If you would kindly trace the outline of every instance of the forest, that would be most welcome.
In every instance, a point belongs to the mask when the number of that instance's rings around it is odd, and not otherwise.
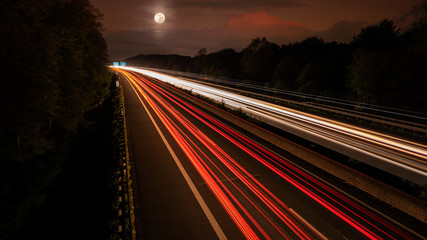
[[[300,42],[291,43],[280,46],[263,38],[253,39],[249,45],[240,52],[230,49],[225,49],[207,54],[207,49],[200,49],[196,55],[192,57],[173,55],[146,55],[142,54],[126,59],[127,65],[132,65],[181,71],[225,77],[240,81],[248,80],[260,82],[267,86],[286,89],[355,101],[362,104],[367,103],[418,111],[425,111],[427,107],[427,14],[417,18],[410,28],[404,31],[399,30],[393,21],[385,19],[377,23],[365,27],[355,35],[350,43],[327,42],[316,36],[310,37]]]
[[[65,159],[70,158],[70,144],[82,125],[91,125],[84,115],[103,102],[109,91],[108,80],[111,76],[106,67],[107,55],[107,46],[102,34],[101,15],[88,0],[45,0],[41,1],[31,0],[2,0],[0,4],[0,47],[1,61],[0,118],[0,239],[14,239],[27,231],[21,231],[37,222],[36,213],[49,201],[49,193],[62,171]]]

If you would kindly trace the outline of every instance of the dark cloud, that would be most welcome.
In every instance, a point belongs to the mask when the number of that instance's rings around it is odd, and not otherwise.
[[[169,44],[166,41],[160,37],[156,31],[151,30],[149,31],[125,31],[111,32],[104,34],[104,36],[108,44],[109,52],[111,60],[122,60],[129,57],[142,53],[149,54],[164,54],[171,53],[176,49],[171,49]]]
[[[322,31],[319,31],[315,34],[327,41],[347,42],[351,41],[354,35],[360,32],[360,30],[368,23],[365,21],[341,21],[337,23],[336,23],[331,27],[327,29]]]
[[[140,54],[178,54],[190,56],[194,56],[200,48],[207,48],[209,52],[213,52],[226,48],[233,48],[239,51],[248,45],[253,38],[260,37],[266,37],[270,40],[279,44],[286,44],[290,42],[300,41],[310,36],[316,35],[321,37],[328,41],[347,42],[351,41],[352,37],[367,23],[363,21],[342,21],[335,24],[326,30],[318,31],[308,28],[297,22],[286,21],[276,16],[270,15],[264,11],[260,11],[244,14],[240,14],[229,17],[223,25],[213,28],[198,30],[181,29],[171,28],[148,28],[144,30],[136,31],[122,31],[105,33],[105,37],[108,43],[110,55],[114,59],[122,59]]]
[[[207,48],[209,52],[217,51],[226,48],[232,48],[239,50],[248,45],[251,39],[258,37],[266,37],[271,40],[280,43],[286,43],[299,40],[309,35],[312,31],[296,22],[286,21],[271,15],[264,11],[260,11],[244,14],[240,14],[229,17],[221,26],[197,30],[170,28],[149,28],[138,31],[123,31],[109,32],[105,33],[105,37],[108,43],[110,54],[112,58],[124,58],[136,55],[140,53],[147,54],[157,54],[173,53],[192,56],[201,48]]]
[[[281,8],[293,6],[304,6],[304,4],[298,2],[293,0],[206,0],[202,1],[192,0],[181,0],[176,2],[176,7],[191,7],[204,8],[227,9],[254,9]]]
[[[412,23],[416,18],[421,16],[427,14],[427,8],[426,10],[427,4],[427,0],[422,0],[422,1],[420,4],[414,5],[410,11],[406,13],[399,17],[395,20],[397,24],[398,24],[404,28],[408,25]]]
[[[327,41],[347,42],[351,41],[354,35],[359,33],[362,27],[373,23],[365,20],[354,20],[337,21],[330,27],[321,31],[309,27],[297,21],[289,21],[281,16],[290,16],[279,12],[275,15],[268,11],[259,9],[277,4],[279,5],[274,7],[287,7],[300,5],[295,1],[280,1],[276,0],[258,1],[253,0],[243,1],[239,0],[231,1],[210,1],[181,0],[174,2],[175,6],[199,7],[204,9],[201,13],[212,12],[209,8],[228,9],[237,8],[241,9],[243,4],[246,8],[261,8],[252,10],[233,10],[234,14],[229,16],[223,14],[213,15],[215,19],[209,27],[191,27],[178,21],[173,21],[173,16],[168,15],[166,24],[153,24],[152,14],[139,14],[145,17],[134,22],[142,24],[137,28],[133,27],[128,31],[119,30],[106,32],[105,37],[107,41],[110,55],[112,59],[122,59],[140,54],[178,54],[190,56],[194,56],[200,48],[207,48],[209,53],[226,48],[233,48],[239,51],[248,45],[253,38],[260,37],[267,37],[267,39],[280,44],[299,41],[311,36],[316,35]],[[410,12],[402,15],[396,23],[413,21],[414,16],[419,16],[426,13],[425,7],[427,0],[423,0],[420,4],[414,5]],[[198,23],[191,18],[196,10],[189,8],[184,13],[179,11],[180,16],[175,19],[187,17],[188,21]],[[124,27],[129,25],[121,23]]]
[[[207,48],[209,52],[217,51],[226,48],[233,48],[237,50],[241,49],[249,43],[250,38],[243,38],[226,34],[218,29],[190,30],[179,30],[173,29],[160,32],[155,30],[139,31],[123,31],[106,33],[105,37],[108,44],[111,59],[122,59],[140,54],[177,54],[189,56],[194,56],[200,48]]]

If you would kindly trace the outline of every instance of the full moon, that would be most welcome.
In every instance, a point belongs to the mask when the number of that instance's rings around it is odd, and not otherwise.
[[[165,15],[162,13],[158,13],[156,14],[155,14],[154,18],[155,22],[159,23],[163,23],[165,20]]]

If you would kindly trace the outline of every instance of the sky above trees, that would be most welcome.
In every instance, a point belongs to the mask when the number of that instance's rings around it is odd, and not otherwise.
[[[316,35],[327,41],[347,42],[366,25],[376,23],[385,18],[393,20],[399,28],[404,29],[408,27],[416,17],[423,14],[424,8],[427,4],[427,0],[330,0],[319,1],[315,0],[215,0],[198,1],[194,0],[164,0],[160,1],[150,0],[90,0],[104,15],[103,23],[105,30],[104,35],[108,43],[111,60],[129,57],[140,53],[147,54],[168,54],[175,53],[185,55],[194,56],[200,48],[206,47],[209,52],[231,47],[240,50],[249,44],[252,38],[264,36],[280,45],[304,39],[310,36]],[[162,24],[155,23],[153,18],[156,12],[164,12],[167,20]]]

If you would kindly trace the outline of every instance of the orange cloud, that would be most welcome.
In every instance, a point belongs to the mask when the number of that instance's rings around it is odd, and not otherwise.
[[[225,24],[228,27],[278,27],[291,25],[292,26],[303,27],[302,25],[297,22],[292,22],[284,20],[282,20],[276,16],[272,16],[267,14],[267,12],[263,11],[258,11],[260,12],[248,13],[241,15],[236,15],[231,17]]]
[[[300,38],[302,35],[306,35],[310,30],[297,22],[294,22],[283,20],[276,16],[268,15],[268,13],[264,11],[260,11],[258,12],[248,13],[241,15],[236,15],[229,18],[224,25],[223,29],[230,32],[237,32],[241,35],[254,37],[259,36],[264,36],[272,38],[280,38],[287,39],[291,40]]]

